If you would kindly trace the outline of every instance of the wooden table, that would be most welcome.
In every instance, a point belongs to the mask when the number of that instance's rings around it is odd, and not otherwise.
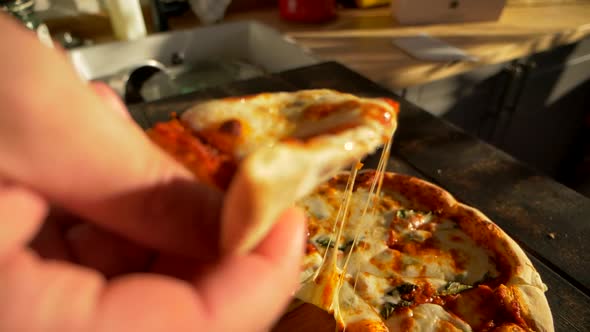
[[[590,199],[583,196],[533,171],[502,152],[470,136],[459,129],[409,103],[402,100],[399,128],[395,136],[393,154],[388,169],[424,178],[445,188],[460,200],[481,210],[493,220],[523,247],[549,288],[547,295],[552,310],[557,331],[588,331],[590,324],[590,222]],[[131,107],[131,112],[135,120],[145,128],[151,127],[155,122],[167,120],[171,112],[182,112],[198,100],[233,95],[240,95],[266,91],[285,91],[307,88],[331,88],[367,96],[389,96],[400,100],[388,90],[337,63],[330,62],[246,81],[238,82],[192,94]],[[367,167],[375,167],[377,153],[365,161]]]
[[[281,20],[276,10],[257,11],[228,15],[227,20],[236,20],[255,19],[274,27],[292,37],[299,43],[324,60],[332,60],[340,62],[376,82],[391,89],[398,89],[422,84],[468,71],[482,66],[504,62],[578,41],[590,35],[590,0],[514,0],[509,2],[498,22],[491,22],[429,25],[425,26],[401,26],[395,22],[388,7],[358,10],[342,10],[338,19],[329,23],[317,25],[289,23]],[[436,63],[416,60],[392,45],[392,37],[412,35],[422,32],[430,34],[466,51],[480,59],[477,63],[460,62],[454,63]]]

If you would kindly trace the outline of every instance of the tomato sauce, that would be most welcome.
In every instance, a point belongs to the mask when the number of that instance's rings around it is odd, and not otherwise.
[[[362,114],[371,118],[381,123],[382,124],[387,125],[391,124],[392,116],[393,115],[380,105],[376,104],[367,103],[362,105],[361,110]]]
[[[237,169],[237,164],[232,155],[213,146],[205,142],[201,139],[189,128],[175,118],[167,122],[157,124],[147,132],[149,138],[172,156],[194,174],[196,178],[208,184],[223,190],[226,190]]]
[[[485,332],[492,331],[497,327],[505,325],[516,325],[527,331],[528,327],[527,324],[522,317],[520,308],[517,302],[512,298],[509,288],[503,285],[494,289],[485,285],[480,285],[456,295],[451,295],[443,297],[445,302],[443,307],[462,319],[472,326],[474,331],[478,331]]]
[[[382,98],[382,100],[386,102],[389,105],[395,110],[396,114],[399,114],[400,108],[400,106],[398,102],[389,98]]]

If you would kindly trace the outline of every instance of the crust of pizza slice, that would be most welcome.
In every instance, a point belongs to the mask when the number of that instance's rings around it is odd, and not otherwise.
[[[528,325],[535,327],[536,330],[544,332],[554,331],[554,328],[551,311],[544,291],[535,286],[525,285],[515,285],[510,287],[514,296],[514,303],[516,303],[522,311],[522,317],[526,320]]]
[[[367,316],[371,323],[359,331],[485,331],[554,331],[552,316],[544,293],[547,289],[531,262],[521,248],[503,231],[478,210],[458,202],[446,191],[435,185],[413,177],[391,173],[364,171],[357,176],[354,190],[348,198],[348,225],[342,231],[343,237],[336,240],[333,228],[333,220],[346,194],[344,189],[350,175],[339,175],[299,202],[308,213],[310,234],[302,278],[303,286],[297,297],[305,302],[312,303],[333,314],[338,326],[349,331],[349,326]],[[339,303],[362,301],[355,308],[364,312],[352,314],[343,311],[329,310],[340,307],[317,301],[314,294],[324,294],[311,289],[314,282],[323,289],[330,288],[325,282],[333,279],[344,280],[344,286],[335,297]],[[336,263],[337,277],[332,279],[321,260],[328,252],[339,256]],[[382,187],[379,196],[371,198],[368,188],[382,175]],[[362,205],[373,199],[372,212],[364,213]],[[292,312],[289,317],[298,316]]]
[[[396,104],[389,100],[363,98],[330,90],[304,90],[295,92],[267,93],[244,97],[220,99],[198,104],[183,114],[181,120],[208,142],[224,150],[230,150],[237,163],[237,170],[227,190],[222,215],[222,246],[224,251],[246,252],[255,246],[270,229],[282,211],[343,169],[374,151],[388,141],[395,131],[397,120]],[[220,130],[237,134],[229,140],[219,134]]]

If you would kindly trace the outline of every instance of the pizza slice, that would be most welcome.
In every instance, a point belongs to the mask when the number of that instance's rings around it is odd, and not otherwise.
[[[296,295],[299,305],[288,312],[278,324],[274,331],[296,331],[304,317],[298,311],[306,312],[305,324],[315,331],[333,331],[336,325],[339,330],[372,332],[384,331],[553,331],[552,316],[544,293],[547,289],[522,249],[503,231],[480,212],[456,201],[449,193],[434,185],[416,178],[386,172],[369,170],[350,174],[342,174],[322,185],[313,193],[300,200],[298,204],[307,211],[309,233],[307,251],[303,267],[301,288]],[[318,310],[310,310],[310,306],[314,306],[333,316],[333,324],[326,324],[325,314]]]
[[[225,202],[222,213],[222,250],[244,252],[253,247],[269,230],[280,213],[347,166],[371,153],[391,139],[397,124],[397,103],[388,99],[367,99],[331,90],[304,90],[295,92],[265,93],[255,95],[214,100],[197,104],[177,118],[156,125],[147,132],[151,139],[192,171],[198,179],[225,192]]]

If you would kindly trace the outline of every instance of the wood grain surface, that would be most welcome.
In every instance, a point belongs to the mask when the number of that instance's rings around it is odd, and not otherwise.
[[[340,62],[387,88],[396,89],[418,85],[458,74],[489,64],[499,63],[551,49],[559,46],[576,42],[590,35],[590,0],[565,0],[561,1],[539,0],[519,0],[510,2],[498,22],[488,22],[415,26],[402,26],[396,23],[387,7],[371,9],[341,11],[338,19],[332,22],[320,25],[298,24],[282,21],[274,9],[229,15],[228,20],[255,19],[274,27],[292,37],[299,43],[324,60],[332,60]],[[479,58],[479,62],[436,63],[416,60],[391,44],[393,37],[414,35],[419,33],[427,33],[464,50]]]

